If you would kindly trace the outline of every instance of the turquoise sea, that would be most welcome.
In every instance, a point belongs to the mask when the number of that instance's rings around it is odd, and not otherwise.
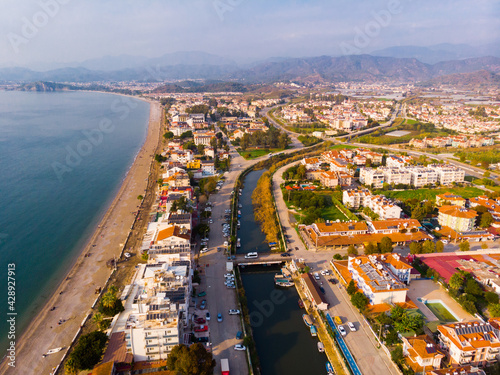
[[[109,94],[86,92],[68,92],[46,93],[0,91],[0,276],[0,314],[0,359],[7,348],[7,335],[8,289],[7,285],[8,264],[15,264],[15,309],[17,313],[16,332],[17,338],[63,278],[112,200],[145,139],[149,115],[149,104],[140,100]]]

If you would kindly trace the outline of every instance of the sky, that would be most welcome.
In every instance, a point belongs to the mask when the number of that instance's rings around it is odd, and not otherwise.
[[[442,43],[481,45],[500,42],[500,2],[495,0],[272,0],[18,0],[1,0],[0,5],[0,66],[41,66],[45,63],[70,63],[107,56],[128,55],[154,57],[176,51],[203,51],[230,58],[240,63],[255,61],[271,57],[296,57],[366,53],[387,47],[410,45],[425,46]]]

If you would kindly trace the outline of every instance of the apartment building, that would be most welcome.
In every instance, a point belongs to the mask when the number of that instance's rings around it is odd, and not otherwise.
[[[436,196],[436,204],[437,206],[441,206],[446,203],[444,202],[449,202],[450,205],[456,206],[465,207],[466,199],[458,195],[448,192]]]
[[[423,187],[427,185],[435,185],[438,180],[438,174],[434,169],[425,167],[420,167],[416,166],[414,167],[409,167],[406,169],[410,172],[411,178],[411,185],[418,188]]]
[[[350,189],[343,191],[343,199],[342,201],[345,206],[351,208],[356,209],[367,206],[367,201],[372,195],[370,191],[366,189]]]
[[[439,325],[437,329],[439,333],[439,343],[441,347],[447,351],[452,364],[465,365],[483,366],[497,361],[497,357],[500,347],[500,333],[498,327],[499,319],[490,319],[487,323],[477,321],[456,323],[443,325]]]
[[[467,209],[467,208],[456,206],[443,205],[439,209],[438,221],[441,226],[446,226],[458,232],[469,232],[474,230],[477,215],[476,211]]]
[[[378,169],[370,168],[362,168],[360,171],[359,181],[363,184],[369,186],[373,186],[374,189],[382,188],[385,181],[385,176],[383,172]]]
[[[370,304],[375,305],[385,303],[393,304],[405,302],[408,289],[407,285],[401,281],[386,263],[387,257],[393,254],[384,254],[377,256],[373,255],[353,257],[349,257],[348,264],[348,270],[352,278],[358,287],[369,300]],[[408,274],[412,267],[408,265]]]
[[[440,164],[436,165],[430,165],[429,167],[433,169],[437,172],[438,178],[438,182],[442,185],[449,185],[455,182],[459,183],[464,181],[465,177],[465,171],[462,169],[451,165]]]
[[[398,185],[398,184],[411,185],[411,173],[403,167],[404,168],[398,167],[400,168],[392,167],[381,167],[377,169],[384,174],[384,183]]]
[[[479,197],[474,197],[469,199],[470,208],[471,207],[475,207],[480,205],[486,207],[490,213],[491,213],[495,220],[499,221],[500,219],[500,203],[498,203],[498,201],[491,199],[486,196],[477,196]]]

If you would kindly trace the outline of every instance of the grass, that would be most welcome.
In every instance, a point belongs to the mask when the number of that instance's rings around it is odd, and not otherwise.
[[[238,151],[240,155],[246,159],[246,160],[253,159],[266,155],[272,152],[272,153],[282,151],[284,150],[277,148],[273,148],[271,149],[248,149],[244,151],[240,150],[241,151]]]
[[[456,322],[457,320],[441,303],[437,302],[435,303],[426,303],[426,305],[439,320],[443,322]]]
[[[326,220],[334,221],[338,219],[341,221],[345,221],[349,219],[334,205],[331,206],[322,210],[321,216]]]
[[[419,121],[411,119],[407,118],[409,119],[406,119],[405,124],[411,124],[409,125],[415,124]]]
[[[389,198],[396,199],[404,200],[416,198],[421,201],[426,200],[431,200],[435,199],[435,196],[446,192],[450,192],[461,196],[464,198],[470,198],[484,194],[484,191],[478,188],[472,187],[458,187],[454,188],[450,187],[451,188],[433,189],[419,189],[415,190],[393,191],[376,191],[375,194],[382,194]]]

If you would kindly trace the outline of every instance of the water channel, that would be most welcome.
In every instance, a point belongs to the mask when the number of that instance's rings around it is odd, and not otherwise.
[[[265,375],[326,374],[325,365],[327,359],[325,353],[319,353],[317,349],[318,337],[312,337],[309,329],[305,325],[302,319],[302,314],[306,311],[298,306],[299,297],[295,288],[277,288],[274,284],[274,275],[279,271],[279,267],[250,266],[240,270],[247,298],[253,332],[260,361],[261,374]],[[260,252],[269,251],[269,247],[265,241],[265,236],[258,225],[254,220],[251,196],[260,177],[265,171],[260,170],[251,172],[245,177],[243,193],[240,197],[241,209],[241,228],[238,232],[242,246],[238,252],[243,253],[254,251]]]

